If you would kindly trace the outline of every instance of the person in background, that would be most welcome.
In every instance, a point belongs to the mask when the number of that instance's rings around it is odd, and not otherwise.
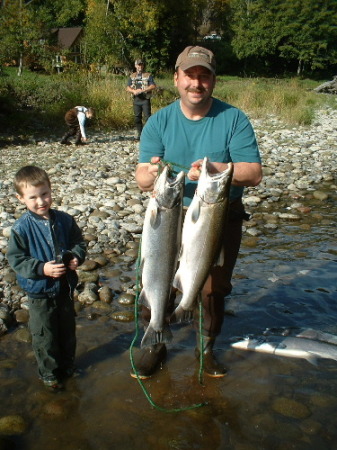
[[[134,119],[137,135],[135,139],[139,141],[143,126],[143,115],[145,123],[151,115],[151,95],[156,86],[155,82],[152,76],[149,72],[144,72],[144,62],[140,59],[136,59],[135,64],[136,72],[132,73],[127,82],[127,91],[132,94],[133,101]]]
[[[210,161],[209,170],[214,173],[225,171],[229,162],[234,163],[234,171],[230,193],[229,220],[228,227],[222,237],[222,244],[226,257],[223,266],[213,266],[201,292],[203,321],[203,358],[205,374],[214,377],[223,377],[228,370],[216,360],[213,350],[216,338],[220,334],[224,318],[224,299],[232,290],[231,280],[241,241],[243,219],[247,219],[242,202],[244,186],[256,186],[261,182],[262,176],[261,161],[254,131],[248,118],[241,110],[212,96],[216,81],[216,64],[214,54],[208,49],[198,46],[189,46],[178,56],[175,67],[174,82],[180,96],[178,100],[155,113],[147,122],[141,135],[139,162],[136,169],[135,177],[140,189],[144,191],[152,191],[161,160],[170,161],[175,171],[179,172],[181,167],[189,167],[184,194],[184,206],[188,206],[192,200],[199,176],[203,158],[207,156]],[[140,378],[147,378],[154,374],[166,356],[166,346],[162,342],[141,350],[139,359],[135,365]],[[194,322],[197,334],[196,358],[200,357],[199,317],[196,312]],[[145,327],[149,322],[152,312],[142,305],[142,317]],[[136,375],[131,371],[131,377]]]
[[[72,216],[62,211],[51,209],[52,199],[51,184],[47,173],[41,168],[34,166],[25,166],[16,173],[14,183],[17,199],[26,206],[27,210],[14,224],[11,230],[7,254],[8,263],[16,273],[19,286],[28,293],[29,305],[29,326],[32,337],[32,345],[38,365],[39,375],[46,387],[56,391],[63,388],[62,380],[73,375],[75,370],[74,362],[76,345],[75,324],[75,313],[73,299],[73,293],[78,281],[76,270],[85,259],[86,247],[81,231]]]
[[[75,136],[75,145],[81,145],[87,141],[86,133],[85,128],[86,119],[92,119],[94,115],[94,111],[93,108],[87,108],[83,106],[76,106],[68,111],[65,115],[65,122],[68,127],[68,131],[64,135],[61,141],[61,144],[66,145],[70,145],[71,143],[68,139],[73,136]]]

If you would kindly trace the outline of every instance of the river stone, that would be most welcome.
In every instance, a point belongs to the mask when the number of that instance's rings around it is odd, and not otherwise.
[[[125,222],[121,224],[121,227],[128,231],[128,232],[133,233],[142,233],[143,226],[133,223],[129,223]]]
[[[111,306],[109,304],[99,301],[95,301],[91,306],[103,312],[103,313],[105,312],[110,313],[111,311]]]
[[[129,306],[134,305],[135,301],[135,295],[127,293],[122,293],[119,297],[118,299],[118,303],[125,306]]]
[[[22,327],[18,329],[14,334],[15,339],[20,342],[30,343],[32,341],[31,334],[28,328],[24,327]]]
[[[322,201],[327,200],[329,196],[326,192],[322,192],[322,191],[317,190],[313,192],[313,197],[318,200]]]
[[[319,395],[315,394],[310,397],[311,403],[315,406],[322,408],[331,408],[336,409],[337,404],[337,400],[335,396],[334,396],[321,393]]]
[[[104,303],[109,304],[112,302],[113,297],[113,293],[110,287],[108,286],[103,286],[98,292],[100,301]]]
[[[4,360],[0,361],[0,369],[12,369],[16,367],[17,367],[17,362],[14,360],[6,359],[8,360]]]
[[[5,435],[21,435],[27,430],[28,426],[26,421],[19,415],[8,415],[10,416],[5,416],[0,418],[0,434]]]
[[[138,249],[136,248],[132,249],[128,249],[125,253],[125,255],[130,256],[135,259],[138,257]]]
[[[296,215],[297,214],[285,213],[281,213],[277,215],[280,219],[291,220],[295,221],[300,220],[300,216]]]
[[[43,408],[43,413],[51,418],[55,418],[66,419],[69,415],[70,411],[69,410],[70,405],[71,407],[71,402],[68,400],[63,398],[61,399],[57,399],[52,401],[45,404]]]
[[[109,270],[104,270],[104,272],[102,272],[102,275],[107,278],[115,278],[119,277],[122,273],[123,272],[119,269],[107,269]]]
[[[13,272],[11,271],[7,273],[3,276],[3,280],[9,283],[14,283],[16,280],[16,274]]]
[[[283,397],[275,399],[272,406],[273,410],[278,413],[284,416],[293,418],[298,419],[303,419],[309,417],[311,414],[311,412],[307,406],[295,400]]]
[[[27,323],[29,319],[29,311],[28,311],[24,309],[18,309],[20,310],[16,310],[14,314],[16,322],[21,323]]]
[[[122,322],[130,322],[134,321],[134,312],[132,311],[120,311],[118,312],[114,312],[111,316],[115,321]]]
[[[11,228],[13,227],[5,227],[2,232],[2,233],[4,237],[9,238],[11,233]]]
[[[96,261],[92,260],[85,260],[81,266],[80,265],[80,270],[85,271],[90,271],[94,270],[98,267],[98,263]]]
[[[96,283],[99,279],[99,276],[97,272],[88,272],[79,270],[78,273],[79,282],[82,283],[92,282]]]
[[[300,427],[303,432],[304,433],[310,435],[316,435],[322,428],[322,423],[320,423],[314,420],[310,419],[306,419],[301,422]]]
[[[108,259],[102,255],[98,255],[96,256],[91,258],[91,260],[96,262],[98,265],[98,266],[102,267],[106,265],[108,263]]]
[[[84,240],[88,242],[96,241],[98,239],[97,235],[90,233],[84,233],[83,236]]]
[[[1,319],[6,323],[10,323],[11,321],[11,316],[7,306],[5,305],[1,305],[0,303],[0,319]]]
[[[94,302],[98,300],[98,295],[92,290],[88,288],[81,293],[80,293],[78,297],[78,301],[83,304],[87,304],[90,305],[94,303]]]

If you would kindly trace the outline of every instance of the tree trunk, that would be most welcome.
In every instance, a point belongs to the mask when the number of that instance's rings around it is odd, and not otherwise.
[[[22,75],[23,67],[23,56],[21,52],[19,60],[19,66],[17,75],[20,76]]]
[[[297,74],[298,76],[301,75],[301,74],[303,70],[303,62],[300,58],[298,62]]]

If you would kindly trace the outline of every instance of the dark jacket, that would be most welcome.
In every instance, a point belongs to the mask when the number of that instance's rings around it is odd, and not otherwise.
[[[85,257],[86,247],[81,231],[72,216],[64,212],[50,209],[50,220],[44,219],[30,211],[23,214],[13,225],[9,242],[7,257],[10,265],[16,273],[19,285],[32,297],[42,297],[46,295],[52,297],[56,296],[60,293],[61,279],[54,279],[43,274],[44,263],[54,260],[66,250],[70,250],[79,260],[79,264],[83,263]],[[68,270],[66,276],[72,292],[75,289],[78,279],[76,272],[72,270]]]

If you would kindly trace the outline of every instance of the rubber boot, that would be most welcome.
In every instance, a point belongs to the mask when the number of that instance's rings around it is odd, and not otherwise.
[[[132,378],[137,378],[137,375],[141,379],[145,379],[149,378],[158,370],[160,366],[166,359],[167,351],[165,344],[159,343],[146,348],[142,349],[139,356],[135,362],[135,366],[137,373],[132,370],[130,374]]]
[[[219,378],[220,377],[224,377],[227,373],[227,369],[220,364],[217,360],[213,352],[213,347],[215,342],[215,338],[208,337],[203,335],[203,369],[205,374],[211,377]],[[195,355],[198,360],[200,360],[200,335],[197,335],[197,346],[195,350]]]

